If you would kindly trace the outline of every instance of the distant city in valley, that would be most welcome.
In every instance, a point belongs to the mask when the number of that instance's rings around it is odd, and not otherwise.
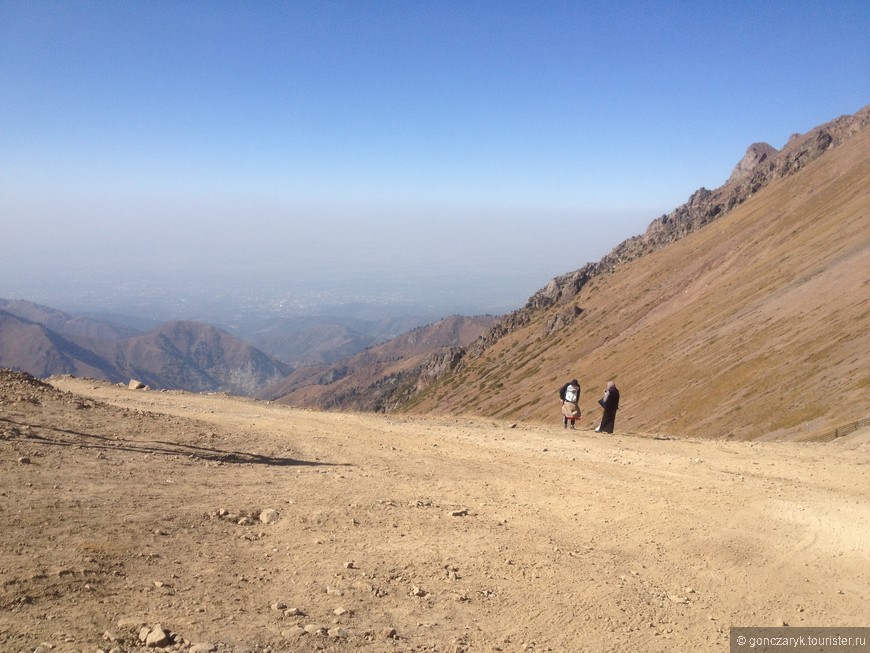
[[[24,299],[72,313],[115,317],[139,328],[148,328],[169,319],[188,319],[206,322],[231,329],[264,319],[327,315],[371,320],[403,316],[418,316],[420,324],[454,314],[470,315],[503,314],[522,306],[528,297],[547,282],[554,274],[525,274],[509,270],[501,275],[446,272],[439,275],[419,272],[413,275],[398,272],[388,281],[362,272],[358,275],[315,279],[269,279],[263,282],[227,282],[184,279],[163,280],[150,278],[61,280],[56,283],[34,282],[16,285],[15,289],[0,289],[0,297],[7,299]]]

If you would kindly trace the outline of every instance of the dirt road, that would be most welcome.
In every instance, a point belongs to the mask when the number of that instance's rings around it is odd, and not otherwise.
[[[313,412],[218,395],[141,391],[66,376],[51,381],[61,392],[6,376],[0,386],[0,579],[0,651],[144,651],[143,639],[159,623],[167,635],[156,649],[196,652],[363,651],[461,652],[484,651],[726,651],[729,626],[868,626],[870,575],[870,446],[865,432],[827,444],[707,442],[562,429],[556,409],[552,425]]]

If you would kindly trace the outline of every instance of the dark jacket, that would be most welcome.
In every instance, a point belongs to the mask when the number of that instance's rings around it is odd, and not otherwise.
[[[619,397],[620,397],[618,388],[615,386],[605,391],[603,398],[599,400],[599,404],[603,407],[605,411],[615,413],[619,405]]]

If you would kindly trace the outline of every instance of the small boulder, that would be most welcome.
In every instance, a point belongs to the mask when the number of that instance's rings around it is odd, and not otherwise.
[[[169,635],[164,630],[160,624],[156,624],[150,631],[146,637],[145,642],[145,647],[164,647],[170,644]]]
[[[269,508],[262,511],[259,516],[260,521],[265,524],[270,524],[275,522],[279,520],[279,515],[277,511],[273,509]]]
[[[213,653],[217,651],[217,646],[213,644],[201,642],[202,643],[193,643],[189,649],[188,648],[188,653]]]

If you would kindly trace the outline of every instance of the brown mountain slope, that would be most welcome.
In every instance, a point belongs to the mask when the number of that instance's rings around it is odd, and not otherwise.
[[[42,325],[0,309],[0,365],[29,373],[36,376],[45,377],[54,374],[70,374],[102,379],[118,379],[122,373],[110,363],[93,352],[67,339]]]
[[[294,367],[305,365],[327,364],[352,356],[375,342],[374,338],[363,336],[344,325],[333,323],[320,323],[305,329],[268,332],[261,334],[252,334],[250,341],[252,345]]]
[[[285,379],[263,389],[256,396],[263,399],[276,399],[282,403],[299,406],[361,410],[384,410],[384,398],[389,396],[394,403],[397,397],[405,397],[426,383],[427,371],[435,368],[442,373],[452,368],[458,360],[459,348],[466,346],[480,336],[496,319],[491,316],[464,317],[452,316],[427,326],[423,326],[332,365],[310,366],[296,371]]]
[[[192,391],[225,391],[237,394],[250,395],[262,386],[282,378],[289,372],[289,368],[239,339],[210,325],[187,321],[170,321],[145,334],[131,338],[101,343],[96,350],[142,382],[161,388],[181,388]]]
[[[579,269],[555,278],[545,287],[530,297],[526,305],[504,317],[480,339],[469,347],[469,358],[474,358],[499,337],[529,322],[534,313],[558,303],[568,302],[593,278],[609,274],[617,267],[656,251],[721,218],[775,181],[796,174],[813,161],[839,146],[870,126],[870,105],[853,115],[846,115],[818,127],[805,134],[794,134],[781,152],[760,142],[751,145],[726,184],[712,191],[702,187],[692,194],[687,202],[652,222],[644,234],[627,238],[599,261],[588,263]],[[552,326],[556,327],[576,317],[576,311],[566,311],[556,318]]]
[[[45,325],[0,309],[0,366],[21,370],[42,378],[57,374],[67,374],[117,382],[126,382],[134,378],[155,388],[200,391],[223,391],[246,395],[287,375],[291,368],[229,334],[202,323],[178,321],[167,323],[147,333],[125,338],[102,339],[80,335],[62,335]],[[90,322],[77,320],[52,309],[39,307],[30,313],[34,318],[45,318],[61,327],[78,333],[76,325],[84,325],[90,333],[99,332]]]
[[[75,316],[53,308],[22,300],[12,300],[0,299],[0,309],[31,322],[40,324],[58,334],[67,338],[78,339],[84,338],[109,340],[132,336],[141,332],[129,327],[121,326],[104,321],[81,316]]]
[[[362,318],[355,315],[332,316],[328,315],[311,315],[287,317],[273,317],[262,320],[254,318],[249,324],[243,321],[232,328],[231,332],[262,351],[294,368],[311,365],[328,365],[353,356],[367,348],[415,328],[427,321],[412,315],[391,317],[383,316],[368,316],[364,312]]]
[[[692,435],[748,438],[792,436],[870,415],[870,284],[870,129],[854,129],[840,146],[823,152],[815,160],[791,159],[792,175],[774,177],[767,186],[752,193],[724,215],[663,248],[576,284],[577,294],[558,292],[536,310],[533,306],[464,361],[462,370],[441,380],[407,407],[416,411],[473,414],[558,422],[559,405],[555,390],[568,379],[578,377],[585,390],[581,403],[587,425],[595,424],[601,412],[595,403],[606,380],[615,379],[624,394],[616,428]],[[818,131],[808,136],[819,142]]]

